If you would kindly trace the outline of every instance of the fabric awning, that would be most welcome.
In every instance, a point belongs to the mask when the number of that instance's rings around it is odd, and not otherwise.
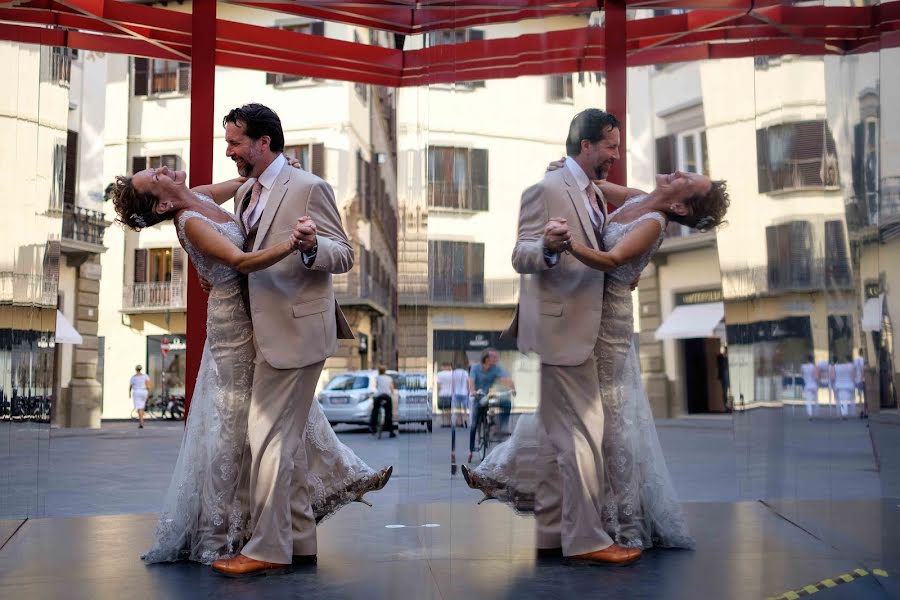
[[[83,343],[83,338],[71,324],[61,311],[57,310],[56,327],[54,338],[56,344],[73,344],[78,345]]]
[[[882,327],[882,314],[884,298],[883,293],[874,298],[867,299],[863,307],[861,323],[861,328],[863,332],[881,331]]]
[[[655,333],[655,340],[672,339],[684,339],[718,337],[717,327],[724,318],[724,303],[719,302],[677,306],[666,318]]]

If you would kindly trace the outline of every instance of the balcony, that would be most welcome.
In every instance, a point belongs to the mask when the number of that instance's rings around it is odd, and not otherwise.
[[[102,213],[80,207],[70,203],[65,203],[63,209],[63,221],[61,245],[61,251],[68,254],[98,254],[107,251],[103,244],[103,238],[107,224]]]
[[[848,264],[845,269],[836,268],[820,258],[812,260],[801,268],[795,266],[791,271],[787,266],[776,263],[745,268],[722,271],[723,291],[725,298],[730,300],[763,296],[769,296],[793,292],[809,292],[833,290],[852,290],[854,285],[852,273]]]
[[[124,286],[122,308],[122,312],[130,314],[181,311],[186,311],[185,287],[182,283],[164,282],[151,282],[149,283],[136,283]]]
[[[429,282],[425,296],[428,304],[441,306],[504,307],[514,307],[518,301],[520,278],[473,279],[460,283],[444,282]]]
[[[375,281],[369,274],[351,271],[345,274],[335,276],[333,280],[335,296],[339,304],[344,307],[353,306],[366,306],[382,314],[392,314],[392,300],[390,291],[388,287]]]
[[[58,277],[54,276],[43,276],[6,271],[0,273],[0,304],[19,306],[36,306],[52,308],[57,306]]]
[[[488,211],[488,203],[489,189],[488,185],[473,184],[469,185],[450,182],[433,181],[428,183],[428,209],[471,211]]]

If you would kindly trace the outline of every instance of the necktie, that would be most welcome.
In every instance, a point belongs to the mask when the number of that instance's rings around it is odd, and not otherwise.
[[[250,218],[257,205],[263,185],[257,180],[254,184],[252,188],[250,200],[242,213],[242,220],[245,226],[246,230],[250,231]]]

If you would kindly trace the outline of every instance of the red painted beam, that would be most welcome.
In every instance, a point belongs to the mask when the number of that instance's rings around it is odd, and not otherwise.
[[[194,0],[191,21],[193,40],[191,79],[190,163],[189,165],[191,187],[212,183],[213,170],[213,145],[216,117],[213,112],[215,104],[216,30],[216,0]],[[196,383],[206,338],[207,298],[200,287],[197,271],[191,263],[188,271],[186,353],[186,411],[188,412]]]
[[[605,38],[606,70],[606,110],[618,117],[620,124],[620,136],[619,159],[612,167],[608,175],[608,180],[616,184],[627,185],[627,65],[626,61],[627,51],[626,7],[625,0],[606,0],[604,5],[605,9],[605,20],[603,30]]]

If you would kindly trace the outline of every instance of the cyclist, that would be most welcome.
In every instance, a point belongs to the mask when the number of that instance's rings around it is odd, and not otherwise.
[[[379,365],[376,380],[376,394],[373,400],[373,405],[370,420],[370,430],[375,434],[377,425],[378,413],[380,407],[384,406],[385,418],[384,423],[389,432],[391,438],[397,437],[393,427],[393,414],[392,399],[394,391],[393,379],[386,374],[386,367],[383,365]]]
[[[469,390],[472,397],[470,413],[469,448],[468,463],[472,462],[478,425],[481,419],[485,418],[488,408],[487,402],[482,403],[480,399],[487,396],[490,390],[498,381],[515,392],[515,386],[508,374],[499,364],[499,352],[492,348],[488,348],[481,352],[480,364],[474,365],[470,368],[469,379]],[[501,402],[501,415],[498,422],[503,428],[508,420],[511,409],[511,401]]]

